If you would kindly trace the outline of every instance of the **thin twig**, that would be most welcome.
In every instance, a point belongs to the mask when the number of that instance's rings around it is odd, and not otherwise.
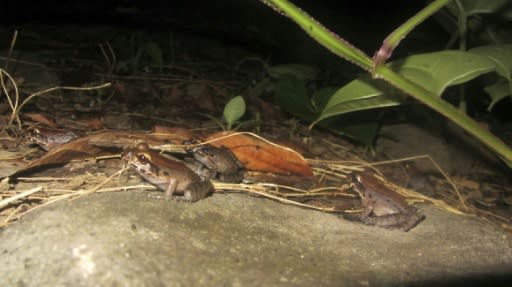
[[[87,87],[82,87],[62,86],[58,86],[46,89],[32,94],[23,101],[19,107],[16,112],[19,112],[25,104],[35,97],[38,96],[57,90],[69,90],[82,91],[86,91],[105,88],[111,86],[110,82],[106,83],[104,83],[99,85]]]
[[[11,118],[9,122],[10,125],[15,120],[13,119],[18,119],[18,123],[20,130],[21,128],[21,124],[17,116],[17,112],[19,100],[19,93],[17,85],[15,81],[9,73],[3,69],[0,69],[0,80],[2,87],[2,89],[6,97],[8,102],[11,109]],[[14,97],[14,104],[11,98],[10,94],[6,86],[5,87],[4,77],[3,79],[4,73],[10,81],[13,86],[14,92],[15,92]]]

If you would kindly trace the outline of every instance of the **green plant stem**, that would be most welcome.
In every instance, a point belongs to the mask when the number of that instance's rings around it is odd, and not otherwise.
[[[473,120],[464,113],[434,94],[424,89],[420,86],[404,78],[387,67],[385,66],[377,67],[377,72],[381,77],[384,80],[420,101],[449,119],[478,139],[499,155],[506,161],[510,167],[512,163],[512,149],[502,141],[486,130],[482,128]]]
[[[286,0],[261,0],[262,2],[288,17],[298,24],[304,31],[320,44],[333,53],[359,66],[363,69],[370,71],[372,66],[372,59],[367,56],[364,52],[358,49],[334,33],[330,31],[324,26],[318,22],[313,18],[291,3]]]
[[[512,149],[505,144],[489,132],[483,129],[470,118],[437,96],[426,90],[419,85],[407,80],[383,65],[379,65],[375,70],[375,76],[388,82],[392,85],[402,90],[441,114],[447,117],[469,133],[478,139],[499,155],[511,168],[512,166]],[[330,31],[304,12],[291,3],[285,0],[263,0],[261,1],[289,17],[310,35],[315,40],[335,54],[347,60],[356,64],[365,70],[371,72],[373,63],[372,59],[363,52],[353,46]]]
[[[392,47],[395,48],[403,38],[426,19],[443,7],[447,4],[453,0],[437,0],[432,2],[426,7],[416,14],[394,31],[386,38],[384,42],[388,44]]]
[[[459,0],[455,0],[456,5],[459,10],[458,13],[458,20],[457,18],[458,26],[457,24],[458,29],[459,45],[459,50],[464,51],[466,51],[467,41],[467,22],[468,16],[464,8],[460,2]]]
[[[374,63],[373,64],[372,76],[375,76],[375,67],[384,64],[387,59],[390,58],[394,50],[398,45],[400,41],[406,37],[413,29],[439,10],[447,4],[453,0],[435,0],[392,32],[383,42],[382,46],[379,49],[375,54],[373,58]]]
[[[459,49],[461,51],[466,51],[467,49],[466,41],[467,35],[467,22],[468,16],[464,8],[459,0],[454,0],[457,7],[459,9],[458,14],[458,20],[457,18],[458,23],[457,28],[458,26]],[[467,98],[466,100],[464,85],[461,85],[459,89],[459,110],[463,112],[467,112]]]

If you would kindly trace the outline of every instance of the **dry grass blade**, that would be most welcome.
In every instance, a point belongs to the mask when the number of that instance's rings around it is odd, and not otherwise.
[[[314,171],[332,175],[336,175],[339,177],[345,178],[347,174],[353,171],[360,171],[364,168],[367,167],[375,169],[375,166],[389,164],[426,158],[430,160],[443,176],[453,189],[457,195],[463,208],[467,211],[468,209],[464,202],[460,193],[456,186],[447,175],[431,157],[427,155],[418,156],[394,160],[385,161],[370,163],[354,161],[335,161],[317,160],[307,159],[313,165],[319,165],[324,168],[314,167]],[[451,205],[442,200],[435,199],[403,187],[394,184],[379,176],[381,183],[387,186],[392,190],[403,196],[409,201],[418,201],[429,202],[450,212],[458,214],[465,214],[467,213]]]
[[[96,192],[102,187],[109,182],[115,177],[121,174],[125,169],[126,168],[122,168],[116,172],[103,181],[103,182],[88,190],[83,191],[77,195],[80,195],[74,199],[76,199],[85,195]]]
[[[285,204],[317,210],[327,212],[341,212],[333,207],[332,208],[320,207],[312,205],[302,203],[284,198],[281,196],[270,193],[268,185],[252,184],[240,184],[218,183],[214,184],[215,189],[219,189],[226,190],[234,192],[244,192],[252,195],[256,195],[272,199]]]
[[[38,192],[42,191],[42,187],[37,187],[26,191],[24,191],[9,198],[0,201],[0,208],[2,208],[8,205],[13,202],[18,200],[29,196],[37,192]]]
[[[36,148],[30,148],[32,149],[28,149],[21,153],[18,153],[14,155],[5,157],[0,157],[0,161],[3,160],[12,160],[21,159],[32,153],[39,150]]]
[[[445,179],[450,185],[457,196],[458,197],[461,204],[465,210],[469,210],[461,194],[456,185],[437,163],[436,163],[430,155],[418,155],[420,156],[416,156],[399,159],[392,160],[373,163],[370,165],[375,166],[385,164],[395,163],[399,162],[410,161],[420,159],[428,159],[442,175]]]
[[[425,202],[429,202],[436,206],[440,207],[446,210],[456,214],[462,215],[466,215],[467,213],[460,210],[456,207],[452,206],[444,201],[432,198],[419,193],[414,191],[397,185],[383,179],[381,179],[382,183],[389,187],[391,189],[397,192],[403,196],[407,198],[408,201],[417,201],[419,200]]]
[[[63,181],[69,181],[73,179],[71,178],[66,178],[48,177],[19,177],[18,176],[17,181],[26,182],[44,182]]]
[[[373,168],[378,165],[395,163],[405,161],[426,158],[433,161],[429,156],[418,156],[409,158],[384,162],[370,163],[359,161],[331,161],[307,159],[308,163],[312,166],[316,176],[324,178],[326,183],[320,187],[308,190],[270,183],[259,182],[248,184],[243,183],[239,184],[218,182],[214,181],[213,183],[216,190],[225,190],[231,192],[240,192],[271,199],[285,204],[332,213],[351,212],[356,211],[351,206],[339,207],[332,200],[337,198],[343,200],[347,198],[353,199],[356,195],[349,191],[351,187],[351,182],[346,176],[355,171],[360,171],[365,168]],[[77,190],[59,189],[45,189],[45,193],[37,197],[29,196],[42,190],[41,186],[10,197],[0,202],[0,207],[5,207],[22,198],[37,200],[43,203],[36,205],[31,205],[28,210],[18,214],[20,208],[15,208],[1,226],[5,226],[8,222],[15,220],[37,209],[67,198],[78,198],[93,193],[124,191],[135,189],[157,189],[150,185],[143,185],[102,188],[111,180],[122,173],[124,169],[120,169],[98,184],[88,189]],[[469,212],[495,218],[505,222],[510,222],[510,219],[504,218],[497,215],[464,205],[462,200],[459,206],[453,206],[445,201],[429,197],[409,189],[404,188],[390,182],[383,177],[375,176],[381,183],[403,196],[409,201],[417,201],[428,202],[455,214],[465,214]],[[68,178],[20,178],[20,181],[30,182],[35,181],[62,181],[71,180]],[[462,198],[456,187],[444,172],[440,170],[441,173],[455,190],[458,197]],[[315,200],[322,201],[320,207]]]
[[[92,190],[80,190],[58,189],[47,189],[45,193],[52,194],[59,193],[59,195],[55,195],[35,198],[43,201],[41,204],[32,206],[28,209],[23,212],[18,214],[20,207],[14,209],[0,224],[0,228],[7,226],[11,222],[17,220],[22,217],[38,209],[52,204],[62,200],[81,196],[86,194],[90,194]],[[122,192],[132,190],[156,190],[156,187],[149,185],[136,185],[132,186],[113,187],[107,188],[98,188],[93,191],[97,193],[114,192]],[[28,199],[28,194],[23,197]],[[41,191],[41,189],[34,192]]]
[[[9,123],[10,124],[16,119],[18,122],[18,126],[21,131],[21,123],[20,121],[17,113],[19,100],[19,91],[17,85],[15,81],[9,73],[3,69],[0,69],[0,81],[2,88],[2,90],[6,97],[8,102],[11,109],[11,117]],[[10,90],[6,85],[5,81],[4,80],[4,75],[8,78],[11,85],[14,90],[14,102],[10,94]]]

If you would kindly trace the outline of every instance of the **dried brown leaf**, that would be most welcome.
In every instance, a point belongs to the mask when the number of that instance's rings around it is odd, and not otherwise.
[[[299,153],[291,149],[276,144],[252,134],[245,133],[220,132],[211,135],[205,140],[214,146],[221,148],[227,148],[244,164],[245,168],[249,170],[266,172],[289,175],[314,176],[311,167]]]

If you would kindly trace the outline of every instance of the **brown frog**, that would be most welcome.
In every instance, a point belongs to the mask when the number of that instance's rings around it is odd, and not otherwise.
[[[145,179],[158,187],[165,192],[163,196],[152,196],[156,198],[172,198],[180,200],[194,202],[205,197],[215,190],[209,180],[203,180],[189,168],[180,162],[169,159],[152,150],[144,143],[140,143],[134,148],[128,149],[123,152],[122,158],[132,167]]]
[[[407,232],[425,218],[424,215],[419,214],[416,208],[408,205],[402,196],[382,184],[367,170],[361,173],[353,173],[352,178],[354,190],[358,193],[362,201],[363,211],[359,218],[365,224],[378,226],[393,229],[399,229]]]
[[[26,141],[33,143],[38,145],[45,150],[48,151],[57,146],[68,142],[78,137],[78,135],[71,130],[57,129],[53,129],[41,127],[33,127],[26,131],[24,135]]]
[[[198,172],[208,178],[215,178],[225,182],[240,182],[243,178],[243,165],[232,152],[225,148],[219,148],[206,144],[187,149],[202,166],[198,168]],[[207,170],[202,170],[203,165]]]

